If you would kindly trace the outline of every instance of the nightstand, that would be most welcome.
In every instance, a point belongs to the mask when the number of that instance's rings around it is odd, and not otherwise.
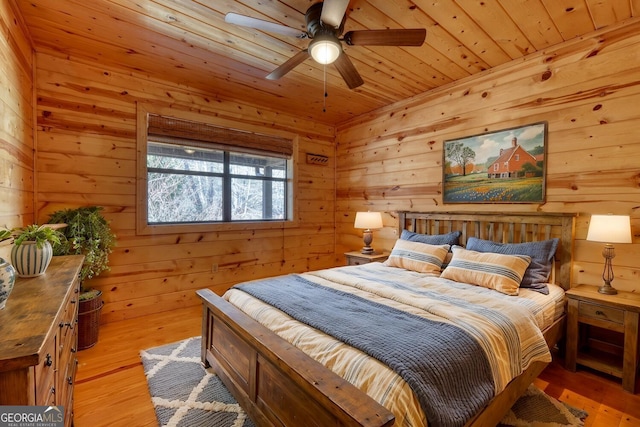
[[[640,295],[628,292],[620,291],[615,295],[599,294],[597,286],[579,285],[566,292],[568,299],[566,355],[566,368],[574,372],[578,364],[621,378],[623,389],[635,394],[636,375],[638,366],[638,342],[640,307]],[[610,331],[615,331],[623,335],[623,343],[622,356],[589,348],[583,344],[588,337],[589,326],[593,326]]]
[[[344,254],[346,258],[347,265],[358,265],[365,264],[373,262],[383,262],[388,258],[389,254],[388,252],[376,252],[370,255],[366,254],[363,254],[359,251],[352,251]]]

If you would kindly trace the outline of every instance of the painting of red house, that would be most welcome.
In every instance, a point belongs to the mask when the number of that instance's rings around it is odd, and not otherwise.
[[[493,163],[489,165],[487,173],[488,178],[515,178],[528,175],[523,168],[525,164],[529,163],[532,167],[536,166],[538,160],[535,156],[531,154],[518,144],[516,137],[512,137],[511,148],[500,148],[499,156]],[[528,173],[530,176],[533,172]]]
[[[443,141],[443,203],[543,203],[545,198],[545,158],[547,142],[547,122],[539,122],[526,125],[447,140]]]

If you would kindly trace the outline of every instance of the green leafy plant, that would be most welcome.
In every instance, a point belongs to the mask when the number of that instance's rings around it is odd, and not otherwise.
[[[38,248],[42,248],[46,241],[48,242],[53,246],[61,244],[65,239],[63,234],[58,230],[53,228],[47,224],[41,225],[34,224],[24,227],[11,230],[11,234],[14,238],[14,245],[19,246],[26,241],[34,241]]]
[[[84,286],[85,279],[90,279],[109,269],[109,257],[116,242],[116,237],[102,213],[102,207],[93,206],[61,210],[55,212],[50,215],[49,221],[53,223],[63,223],[68,224],[62,231],[66,239],[53,246],[53,255],[62,255],[81,254],[85,256],[84,262],[80,272],[80,278],[82,285],[82,293],[89,292]]]
[[[0,241],[3,241],[8,239],[12,237],[12,231],[8,229],[4,229],[0,230]]]

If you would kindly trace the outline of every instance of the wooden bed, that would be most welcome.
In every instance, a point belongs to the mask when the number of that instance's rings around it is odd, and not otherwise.
[[[364,393],[281,338],[208,289],[197,291],[203,302],[202,345],[202,362],[212,367],[256,424],[260,426],[391,426],[394,422],[393,414]],[[570,288],[572,252],[575,216],[571,214],[526,213],[522,214],[474,213],[424,213],[398,212],[399,233],[404,229],[425,234],[441,234],[456,230],[462,231],[460,243],[464,245],[470,236],[505,243],[531,242],[555,238],[560,239],[555,260],[555,282],[565,289]],[[542,372],[547,363],[536,362],[516,378],[466,425],[494,427],[532,381]],[[564,315],[543,332],[547,344],[553,348],[564,335]]]

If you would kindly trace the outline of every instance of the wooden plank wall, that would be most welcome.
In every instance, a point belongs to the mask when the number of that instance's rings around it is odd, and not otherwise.
[[[34,103],[33,80],[33,56],[30,39],[15,5],[13,0],[0,2],[0,227],[11,228],[34,222],[34,144],[33,115]],[[0,256],[9,260],[10,245],[1,245]]]
[[[108,322],[200,303],[194,291],[207,286],[219,294],[237,282],[279,274],[333,266],[335,261],[334,217],[335,203],[334,170],[335,128],[242,103],[217,98],[212,94],[204,94],[178,84],[150,80],[144,76],[71,60],[47,53],[38,53],[36,66],[38,147],[37,164],[37,216],[44,221],[53,210],[84,205],[101,205],[116,234],[118,243],[111,257],[111,272],[94,279],[88,284],[104,291],[106,304],[102,312],[102,322]],[[135,232],[136,208],[136,102],[156,105],[168,111],[177,110],[185,114],[189,112],[259,129],[262,133],[285,132],[298,136],[299,153],[297,198],[299,227],[273,230],[226,231],[138,236]],[[328,165],[306,165],[306,152],[325,155],[329,157]],[[212,273],[213,263],[218,265],[218,272]],[[211,82],[213,87],[224,82]]]
[[[579,213],[576,230],[574,282],[600,285],[603,266],[602,244],[585,241],[590,214],[601,213],[630,214],[632,219],[633,244],[616,245],[614,287],[640,292],[640,116],[640,20],[634,19],[622,25],[562,44],[462,81],[346,122],[337,129],[337,253],[362,247],[361,233],[353,228],[355,212],[361,210],[384,211],[385,228],[374,232],[374,248],[391,249],[397,236],[395,211],[531,211]],[[549,125],[547,161],[546,204],[465,204],[443,205],[441,197],[443,144],[445,140],[523,125],[546,120]]]

